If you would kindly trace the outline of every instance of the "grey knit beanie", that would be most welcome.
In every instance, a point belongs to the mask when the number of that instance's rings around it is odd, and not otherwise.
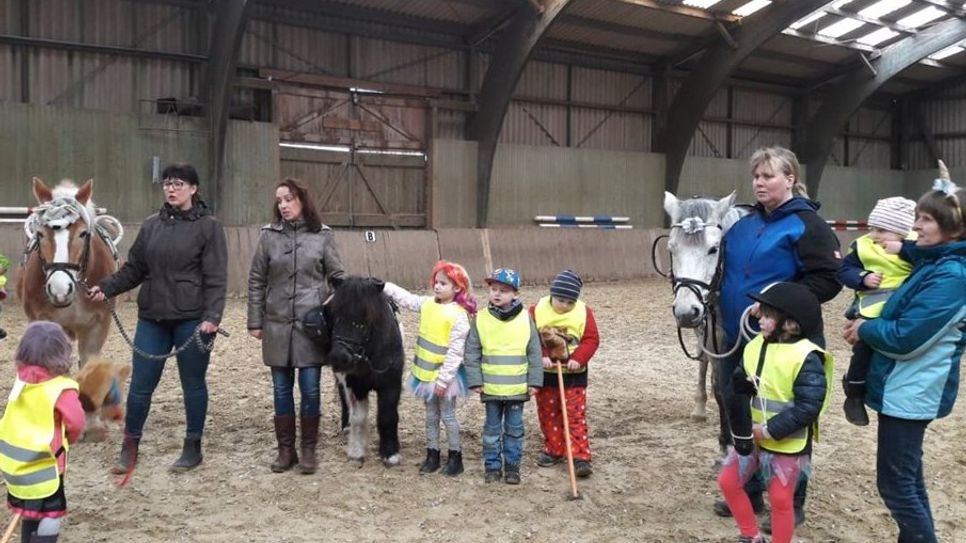
[[[891,197],[878,200],[868,219],[868,225],[898,234],[906,237],[912,228],[915,220],[915,214],[916,202],[903,197]]]
[[[575,272],[568,269],[557,274],[553,280],[550,287],[550,294],[555,297],[567,300],[575,301],[579,298],[582,286],[582,281],[579,275]]]

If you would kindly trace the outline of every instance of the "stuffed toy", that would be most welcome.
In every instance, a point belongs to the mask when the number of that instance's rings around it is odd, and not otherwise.
[[[568,342],[568,338],[563,329],[551,326],[544,326],[540,331],[541,342],[549,354],[552,361],[566,363],[569,359]]]
[[[80,400],[87,417],[87,428],[84,439],[88,441],[101,441],[106,438],[107,429],[103,421],[122,421],[124,417],[124,383],[131,373],[131,365],[114,363],[103,358],[95,357],[90,359],[76,377],[79,387]]]

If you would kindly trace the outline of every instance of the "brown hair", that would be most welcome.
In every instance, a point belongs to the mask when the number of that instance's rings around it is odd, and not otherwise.
[[[315,202],[307,187],[298,178],[288,177],[276,185],[276,190],[281,187],[286,187],[298,199],[302,206],[302,216],[308,230],[314,232],[320,231],[322,224],[318,213],[315,206]],[[281,223],[282,219],[277,203],[273,203],[273,215],[276,222]]]
[[[752,174],[756,168],[765,163],[776,172],[780,172],[787,177],[792,178],[794,183],[792,189],[793,194],[808,198],[807,188],[804,182],[802,181],[800,164],[795,153],[788,149],[780,146],[773,146],[760,148],[754,152],[750,159],[750,163]]]
[[[939,190],[932,190],[926,193],[917,201],[916,213],[926,213],[934,218],[942,233],[949,235],[954,235],[960,240],[966,239],[966,226],[963,215],[963,202],[966,202],[966,190],[958,189],[951,195]]]

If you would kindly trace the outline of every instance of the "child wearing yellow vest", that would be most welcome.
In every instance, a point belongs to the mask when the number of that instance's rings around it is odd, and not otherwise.
[[[383,292],[400,306],[420,314],[420,323],[415,355],[411,368],[410,389],[418,397],[424,400],[426,408],[426,427],[427,455],[419,470],[421,474],[436,472],[440,467],[440,419],[446,428],[449,447],[447,463],[442,473],[453,477],[463,472],[462,453],[456,409],[456,398],[465,395],[465,376],[461,371],[465,342],[470,327],[469,318],[476,313],[476,301],[471,292],[471,282],[465,269],[458,264],[441,260],[433,267],[430,283],[435,296],[418,296],[390,282],[385,283]]]
[[[731,446],[718,478],[720,488],[740,530],[739,542],[750,543],[763,542],[751,502],[743,486],[759,469],[765,479],[772,512],[772,543],[790,543],[794,535],[795,519],[793,505],[795,488],[801,472],[810,469],[811,442],[818,437],[818,418],[827,406],[830,388],[828,384],[832,374],[832,357],[808,338],[817,336],[822,331],[822,313],[818,300],[805,286],[796,283],[782,282],[772,284],[751,297],[760,304],[760,334],[745,346],[742,363],[733,373],[731,397],[749,402],[751,436],[736,435],[736,444],[747,438],[754,439],[755,449],[738,451]],[[748,421],[732,421],[733,429],[749,426]],[[739,410],[728,409],[732,415]]]
[[[858,238],[850,245],[849,253],[843,260],[837,277],[844,286],[855,290],[855,300],[845,315],[850,321],[858,318],[869,319],[878,318],[886,302],[910,275],[914,265],[897,254],[890,254],[885,245],[916,237],[911,231],[915,218],[915,201],[900,197],[892,197],[879,200],[868,217],[869,233]],[[865,386],[873,351],[866,343],[859,341],[853,347],[849,368],[842,381],[846,396],[843,408],[847,419],[850,423],[861,426],[869,425],[869,419],[864,406]]]
[[[547,467],[557,464],[563,460],[566,454],[562,409],[566,407],[576,476],[584,478],[592,475],[591,456],[586,415],[586,390],[588,378],[588,363],[599,347],[599,335],[593,312],[584,302],[579,299],[582,283],[580,276],[572,270],[563,270],[555,276],[550,286],[550,295],[540,299],[530,310],[538,331],[550,326],[562,330],[567,342],[567,359],[561,362],[566,406],[561,406],[555,362],[549,358],[549,351],[543,346],[544,387],[535,395],[540,425],[544,438],[543,451],[537,459],[538,466]]]
[[[7,280],[6,273],[8,270],[10,264],[9,259],[2,254],[0,254],[0,301],[1,301],[7,298],[6,284]],[[7,336],[7,332],[2,328],[0,328],[0,339],[3,339]]]
[[[521,484],[520,467],[524,444],[523,404],[544,384],[539,337],[532,319],[519,298],[520,276],[513,269],[501,268],[492,272],[486,279],[489,303],[486,310],[479,312],[467,338],[464,359],[468,387],[480,395],[486,409],[483,437],[484,481],[488,483],[500,481],[504,476],[507,484]]]
[[[22,515],[21,539],[22,543],[51,543],[57,541],[63,516],[67,513],[64,480],[68,449],[82,434],[85,424],[85,415],[79,399],[77,383],[67,376],[72,364],[72,344],[59,324],[46,321],[35,321],[26,328],[15,355],[17,376],[0,423],[0,470],[6,483],[8,508]]]

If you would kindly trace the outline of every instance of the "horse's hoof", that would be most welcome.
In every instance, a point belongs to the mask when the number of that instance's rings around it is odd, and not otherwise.
[[[362,468],[364,463],[364,458],[349,458],[348,461],[351,466],[358,468]]]
[[[92,443],[105,441],[107,438],[107,433],[106,429],[92,428],[85,431],[80,440],[82,442]]]
[[[387,458],[384,458],[383,461],[384,466],[388,468],[400,465],[402,461],[400,454],[396,453]]]

